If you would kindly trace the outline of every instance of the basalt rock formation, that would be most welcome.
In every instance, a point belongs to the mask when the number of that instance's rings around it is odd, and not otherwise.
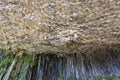
[[[120,0],[0,0],[0,50],[3,52],[0,52],[0,80],[68,80],[75,79],[92,80],[97,77],[102,79],[101,76],[106,79],[106,76],[118,77],[120,76],[120,18]]]
[[[51,53],[47,54],[41,53],[43,54],[38,54],[35,56],[31,56],[25,55],[21,58],[18,58],[18,59],[15,65],[10,73],[11,73],[8,78],[6,75],[8,73],[12,64],[13,64],[13,61],[15,61],[14,56],[9,55],[5,56],[2,55],[2,53],[0,53],[0,62],[1,60],[0,67],[0,80],[119,80],[120,74],[120,45],[111,45],[111,47],[108,45],[101,46],[95,45],[90,45],[90,44],[88,45],[83,47],[83,50],[79,53],[81,54],[76,53],[70,54],[65,54],[61,56]]]

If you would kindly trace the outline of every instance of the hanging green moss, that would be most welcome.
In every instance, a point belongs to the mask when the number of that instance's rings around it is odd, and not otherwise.
[[[0,64],[0,68],[1,68],[8,64],[12,62],[14,58],[14,55],[12,54],[9,55],[11,56],[2,54],[5,59],[4,59],[0,61],[1,63]]]
[[[35,63],[35,57],[34,59],[33,55],[26,55],[28,54],[24,55],[20,58],[19,57],[19,61],[18,61],[16,66],[17,66],[19,67],[14,67],[16,68],[12,71],[11,78],[12,79],[18,80],[18,79],[22,80],[26,80],[26,76],[29,68],[32,68]]]

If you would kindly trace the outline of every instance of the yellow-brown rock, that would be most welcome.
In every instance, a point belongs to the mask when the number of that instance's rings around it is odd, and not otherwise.
[[[83,45],[90,44],[101,44],[99,45],[107,44],[111,45],[112,44],[120,44],[120,1],[118,0],[1,0],[0,3],[0,48],[8,51],[12,51],[16,53],[21,53],[21,51],[28,53],[36,52],[37,53],[67,53],[77,52],[79,51],[81,46]]]

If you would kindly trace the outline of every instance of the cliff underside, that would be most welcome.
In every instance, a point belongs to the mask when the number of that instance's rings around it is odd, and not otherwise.
[[[14,52],[16,54],[20,54],[24,52],[29,54],[30,53],[34,52],[35,53],[48,53],[46,52],[55,53],[59,53],[59,52],[63,53],[68,53],[70,52],[66,50],[68,49],[69,50],[70,45],[77,48],[79,47],[79,44],[97,43],[102,44],[120,44],[120,4],[119,0],[107,1],[106,0],[100,1],[89,1],[70,0],[72,1],[64,0],[57,1],[55,0],[46,1],[48,0],[36,1],[38,0],[34,1],[20,0],[22,1],[14,0],[3,0],[1,1],[0,2],[0,48],[5,50]],[[78,44],[71,44],[71,42],[80,43]]]
[[[120,80],[120,22],[120,0],[0,0],[0,80],[82,80]]]

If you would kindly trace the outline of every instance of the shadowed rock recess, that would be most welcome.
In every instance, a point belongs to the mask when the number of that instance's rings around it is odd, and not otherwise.
[[[0,0],[0,80],[120,80],[120,0]]]
[[[105,46],[91,45],[90,44],[88,45],[83,47],[83,51],[82,49],[79,54],[77,53],[69,54],[65,54],[61,56],[54,54],[51,53],[47,54],[37,54],[36,56],[30,55],[32,56],[24,55],[21,59],[20,57],[16,63],[16,64],[11,72],[10,76],[8,80],[119,80],[120,74],[120,45],[103,45]],[[0,53],[0,62],[1,60],[0,67],[0,80],[6,80],[5,77],[14,59],[14,56],[10,54],[5,56],[2,55],[2,53]]]

